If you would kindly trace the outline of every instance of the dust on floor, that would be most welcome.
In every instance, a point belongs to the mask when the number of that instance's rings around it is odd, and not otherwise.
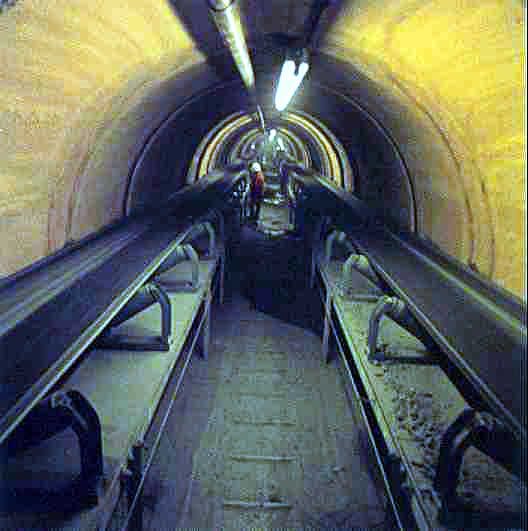
[[[200,528],[205,529],[292,528],[341,529],[382,527],[385,518],[383,494],[377,491],[368,473],[360,439],[360,429],[353,422],[338,371],[322,362],[320,338],[310,332],[252,310],[245,299],[236,296],[230,303],[217,309],[210,360],[194,358],[146,485],[145,512],[145,529],[152,530]]]

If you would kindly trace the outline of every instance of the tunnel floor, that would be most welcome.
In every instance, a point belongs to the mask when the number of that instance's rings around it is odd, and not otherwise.
[[[321,360],[321,345],[319,337],[311,332],[254,310],[245,298],[236,294],[217,313],[214,323],[212,348],[209,360],[194,357],[162,442],[162,446],[146,487],[145,528],[151,530],[185,528],[229,529],[256,528],[372,528],[383,525],[385,517],[383,500],[370,477],[361,432],[352,417],[338,371]]]
[[[145,528],[149,530],[183,528],[226,529],[273,528],[296,528],[339,529],[383,527],[386,518],[384,494],[377,490],[369,473],[370,467],[365,435],[354,420],[338,370],[322,361],[320,336],[316,334],[315,300],[307,286],[307,264],[304,243],[289,233],[278,238],[262,228],[274,220],[273,227],[286,222],[283,211],[264,208],[259,225],[243,229],[229,247],[227,282],[227,303],[217,308],[213,320],[212,348],[208,360],[193,357],[155,463],[146,485]]]
[[[322,333],[322,317],[319,297],[309,285],[309,278],[311,258],[311,250],[303,239],[296,236],[292,226],[288,221],[288,207],[275,207],[263,204],[261,215],[257,225],[243,226],[239,232],[234,234],[227,248],[227,261],[226,280],[227,292],[241,293],[248,298],[256,309],[292,324],[313,330]]]

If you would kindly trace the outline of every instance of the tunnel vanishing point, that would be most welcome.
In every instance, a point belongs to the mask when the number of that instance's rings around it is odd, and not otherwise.
[[[75,0],[0,0],[0,433],[0,527],[74,529],[263,526],[329,528],[375,527],[380,514],[386,529],[525,528],[526,476],[526,87],[526,1],[520,0],[135,0],[116,2]],[[17,490],[25,475],[66,477],[77,458],[81,475],[68,488],[68,517],[57,517],[57,494]],[[286,58],[306,61],[308,72],[287,108],[279,113],[273,102]],[[249,166],[258,159],[267,179],[260,221],[248,219]],[[166,434],[180,429],[184,423],[188,432],[157,491],[152,487]],[[45,445],[70,426],[78,441],[79,458]],[[378,464],[374,475],[363,471],[358,448],[342,441],[360,440],[365,432],[367,461]],[[209,381],[201,405],[188,405],[183,376],[193,389]],[[144,500],[153,498],[158,508],[176,498],[182,509],[173,520]],[[249,462],[259,478],[232,496]],[[356,466],[365,492],[362,501],[350,472]],[[480,475],[496,487],[492,495],[473,478]],[[167,495],[179,469],[187,479]],[[223,450],[205,445],[211,437],[223,438]],[[321,384],[320,404],[305,390]],[[332,440],[320,435],[333,430],[333,422],[342,429]],[[125,497],[126,517],[115,517]],[[226,312],[215,313],[225,294]],[[257,495],[243,490],[256,483]],[[312,366],[322,347],[321,365]],[[219,410],[226,424],[215,425]]]

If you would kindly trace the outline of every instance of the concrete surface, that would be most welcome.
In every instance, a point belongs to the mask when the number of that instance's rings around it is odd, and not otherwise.
[[[147,482],[146,528],[151,531],[162,529],[206,529],[293,528],[344,529],[379,526],[385,520],[383,495],[376,491],[364,462],[359,441],[359,427],[353,422],[338,372],[320,360],[320,339],[311,333],[252,310],[246,300],[236,296],[222,310],[214,325],[212,353],[208,362],[194,358],[157,459]]]

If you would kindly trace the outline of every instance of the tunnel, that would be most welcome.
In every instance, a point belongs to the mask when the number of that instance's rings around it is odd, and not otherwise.
[[[373,313],[361,321],[373,331],[376,310],[425,344],[435,362],[478,417],[460,416],[447,431],[463,419],[477,428],[458,444],[486,447],[492,459],[517,469],[508,501],[479,502],[488,516],[469,517],[470,509],[458,510],[456,525],[468,529],[489,526],[524,528],[525,483],[525,424],[526,321],[526,4],[521,0],[460,1],[456,0],[274,0],[262,1],[134,0],[125,4],[82,1],[0,0],[0,34],[3,40],[0,92],[0,290],[5,322],[0,328],[4,364],[2,442],[7,441],[39,411],[50,407],[45,398],[72,377],[102,329],[113,326],[125,292],[142,308],[159,304],[162,314],[171,307],[149,282],[165,275],[149,264],[155,250],[174,249],[171,238],[200,210],[216,206],[213,218],[199,218],[198,252],[209,234],[227,244],[220,265],[232,314],[212,311],[211,332],[204,333],[212,292],[196,310],[197,346],[212,338],[209,371],[192,361],[177,411],[184,411],[195,382],[223,376],[215,351],[222,352],[233,371],[266,370],[228,356],[228,344],[242,350],[255,338],[264,353],[283,348],[273,334],[285,334],[285,364],[332,390],[320,400],[332,401],[337,388],[354,403],[373,403],[365,377],[393,381],[382,361],[371,363],[372,373],[348,366],[353,355],[344,346],[335,361],[330,354],[352,339],[334,322],[346,321],[347,303],[333,307],[334,267],[350,274],[348,255],[368,257],[365,303]],[[294,518],[269,516],[289,511],[277,479],[265,501],[224,502],[224,524],[213,510],[205,520],[188,516],[201,505],[190,494],[175,496],[186,509],[178,524],[229,527],[306,525],[315,528],[438,528],[422,501],[416,502],[401,486],[418,480],[397,475],[401,461],[379,425],[377,406],[355,406],[353,417],[363,427],[363,462],[357,473],[368,495],[361,503],[349,481],[363,519],[350,519],[351,500],[339,521],[335,499],[297,514]],[[231,212],[232,196],[225,195],[221,177],[243,173],[256,152],[264,163],[271,130],[310,204],[295,214],[306,223],[291,235],[286,206],[265,199],[260,226],[246,226]],[[284,59],[301,42],[309,55],[309,72],[287,109],[279,113],[273,103]],[[235,7],[253,78],[249,81],[214,19],[216,10]],[[338,383],[327,363],[315,378],[311,358],[293,355],[289,349],[316,349],[315,341],[351,384]],[[355,464],[346,460],[324,472],[313,464],[311,489]],[[45,528],[90,528],[92,519],[60,521],[46,509]],[[61,336],[64,325],[72,334],[52,347],[56,356],[37,361],[45,336]],[[0,516],[8,530],[32,521],[0,503]],[[346,423],[340,400],[315,412]],[[202,410],[192,410],[198,431],[213,400],[207,389]],[[92,268],[105,266],[108,274],[100,272],[86,293],[70,279],[89,282]],[[98,329],[70,362],[67,356],[98,320]],[[203,444],[189,436],[178,448],[177,468],[192,445]],[[497,451],[481,432],[488,426],[492,437],[503,437]],[[144,250],[125,254],[126,246],[144,238]],[[174,262],[193,261],[194,251],[180,250]],[[204,266],[212,287],[222,274]],[[173,528],[175,521],[152,518],[160,528]],[[384,294],[392,299],[381,309],[372,303]],[[265,508],[268,516],[251,520],[247,514]],[[161,494],[156,514],[170,513]],[[312,333],[304,348],[297,328]],[[279,182],[270,165],[265,183]],[[485,465],[490,481],[504,477]],[[400,384],[398,398],[417,386]],[[247,515],[239,521],[225,515],[238,510]],[[130,482],[121,479],[122,491],[131,496]],[[376,220],[358,223],[353,236],[346,230],[360,219]],[[173,348],[173,338],[162,333],[161,341]],[[125,525],[138,525],[133,509]],[[349,427],[335,439],[341,442],[354,429]],[[193,434],[192,419],[179,426]],[[233,321],[246,324],[238,336]],[[326,496],[347,496],[330,488]],[[122,266],[109,264],[121,253]],[[38,458],[29,454],[22,469]],[[106,292],[107,302],[100,302],[98,292]],[[271,464],[278,468],[282,454]]]
[[[198,142],[221,120],[242,109],[251,112],[240,80],[205,7],[190,3],[144,5],[139,3],[120,11],[101,5],[60,4],[44,9],[25,1],[2,7],[2,33],[4,37],[2,134],[3,186],[1,275],[7,276],[126,215],[137,206],[155,203],[180,187]],[[321,121],[337,136],[357,166],[362,194],[386,206],[388,217],[409,228],[503,288],[525,300],[525,180],[523,3],[486,2],[481,5],[404,2],[389,6],[379,2],[334,3],[322,16],[310,78],[293,104]],[[310,5],[256,4],[242,6],[260,90],[269,99],[281,57],[265,39],[276,33],[292,36],[301,30]],[[163,158],[155,158],[156,150],[163,150]]]

